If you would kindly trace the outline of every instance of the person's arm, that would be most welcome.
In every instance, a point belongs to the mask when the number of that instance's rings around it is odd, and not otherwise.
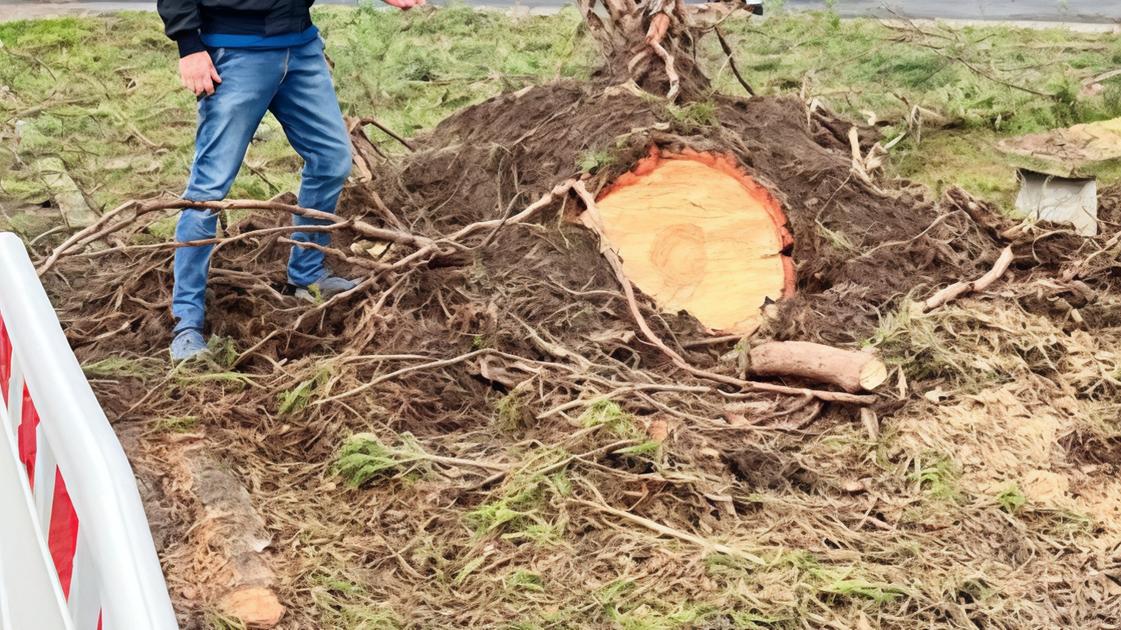
[[[165,34],[177,43],[180,58],[206,50],[199,33],[201,22],[197,0],[157,0],[157,9],[160,16],[163,21]]]
[[[387,4],[402,10],[408,10],[416,6],[421,6],[426,4],[426,0],[382,0]]]
[[[215,87],[221,80],[203,43],[199,30],[201,23],[197,0],[157,0],[157,9],[163,21],[166,35],[176,42],[180,58],[179,65],[181,84],[197,96],[213,94]]]

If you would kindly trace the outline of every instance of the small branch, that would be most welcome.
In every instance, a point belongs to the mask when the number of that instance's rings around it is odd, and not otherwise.
[[[331,213],[273,201],[244,200],[194,201],[183,199],[155,201],[144,204],[138,212],[144,213],[156,210],[194,208],[217,210],[267,210],[285,212],[311,219],[334,224],[350,223],[355,231],[364,236],[379,240],[388,241],[420,248],[435,245],[432,239],[403,231],[379,228],[363,221],[346,219]]]
[[[1012,247],[1008,246],[1001,253],[995,264],[986,274],[971,282],[958,282],[939,291],[926,300],[922,307],[922,312],[929,312],[967,294],[983,291],[998,280],[1006,273],[1014,259]]]
[[[37,273],[41,278],[56,263],[59,258],[72,248],[80,243],[86,243],[94,241],[119,228],[115,227],[105,228],[106,224],[114,217],[136,206],[137,202],[129,201],[104,214],[96,222],[72,235],[55,249],[39,267]]]
[[[363,117],[358,119],[357,120],[357,124],[362,126],[367,125],[373,125],[386,134],[404,146],[410,151],[415,152],[416,150],[415,146],[372,117]]]
[[[310,241],[298,241],[285,237],[280,237],[279,242],[296,247],[314,250],[341,260],[353,265],[376,272],[388,269],[389,265],[370,260],[348,255],[338,249],[326,247]]]
[[[756,96],[756,93],[750,84],[744,78],[740,72],[734,57],[733,50],[718,27],[714,27],[714,31],[723,51],[729,60],[730,67],[734,75],[750,96]]]

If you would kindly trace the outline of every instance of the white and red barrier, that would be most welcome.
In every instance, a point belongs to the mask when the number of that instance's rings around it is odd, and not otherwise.
[[[53,309],[18,236],[0,232],[0,552],[0,630],[170,630],[178,627],[131,467],[120,444],[68,344]]]

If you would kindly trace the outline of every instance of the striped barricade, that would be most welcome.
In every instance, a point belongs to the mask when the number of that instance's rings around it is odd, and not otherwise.
[[[0,232],[0,440],[0,630],[162,630],[178,628],[131,467],[66,340],[53,309],[18,236]]]

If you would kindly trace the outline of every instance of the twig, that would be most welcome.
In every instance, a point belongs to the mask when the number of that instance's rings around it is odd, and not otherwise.
[[[296,215],[333,224],[350,222],[354,230],[360,234],[374,239],[399,243],[423,248],[434,244],[432,239],[402,231],[375,227],[363,221],[346,219],[331,213],[273,201],[244,200],[198,201],[178,199],[163,201],[155,201],[144,204],[139,212],[168,209],[199,208],[214,210],[268,210],[286,212]]]
[[[357,120],[358,125],[373,125],[386,134],[404,146],[411,151],[415,152],[416,148],[406,140],[372,117],[362,117]]]
[[[380,376],[360,386],[333,396],[319,400],[313,403],[317,406],[346,398],[369,389],[385,381],[393,379],[408,373],[428,369],[445,367],[466,361],[486,353],[492,352],[491,349],[484,348],[451,358],[438,360],[399,369],[391,373]]]
[[[389,265],[346,254],[340,250],[323,246],[313,242],[307,241],[297,241],[286,237],[282,237],[278,239],[280,243],[302,248],[314,250],[322,253],[326,255],[335,257],[353,265],[374,271],[383,271],[389,268]]]
[[[88,237],[92,240],[99,238],[104,227],[112,218],[137,205],[136,201],[128,201],[100,217],[95,223],[79,231],[72,235],[55,249],[38,269],[37,273],[41,277],[48,271],[59,258],[71,248]]]
[[[137,245],[129,245],[117,246],[101,250],[72,254],[71,258],[96,258],[115,253],[165,249],[173,249],[211,245],[225,245],[250,238],[297,231],[318,232],[332,231],[344,226],[344,223],[328,226],[280,226],[249,231],[229,237],[219,237],[182,242],[166,242]],[[280,239],[284,242],[289,239]]]
[[[596,402],[610,400],[620,395],[633,392],[643,392],[647,391],[666,392],[709,393],[714,389],[707,386],[695,386],[653,383],[635,383],[622,386],[604,394],[589,398],[572,400],[552,408],[537,415],[536,419],[541,420],[565,411],[589,405]]]
[[[985,274],[972,282],[958,282],[939,291],[926,300],[922,307],[924,313],[933,310],[966,294],[983,291],[1003,276],[1010,266],[1014,259],[1012,247],[1008,246],[1001,253],[993,267]]]
[[[739,70],[734,57],[733,50],[718,27],[714,27],[714,31],[721,46],[729,61],[730,66],[734,75],[750,96],[755,96],[756,93],[750,84],[744,79]]]
[[[68,230],[69,226],[62,224],[54,227],[41,233],[33,238],[28,243],[28,248],[32,248],[35,244],[49,236]]]
[[[566,467],[573,462],[585,458],[599,455],[638,444],[641,440],[629,439],[615,442],[591,450],[581,454],[576,454],[555,463],[534,471],[530,477],[538,477],[551,474]],[[511,466],[481,481],[467,490],[478,490],[492,485],[504,479],[514,470]]]
[[[1010,82],[985,71],[958,55],[946,53],[943,47],[925,42],[912,40],[910,43],[930,50],[947,61],[958,62],[977,75],[1006,87],[1053,100],[1056,99],[1056,95],[1040,91]],[[909,27],[912,32],[925,36],[938,36],[923,31],[910,19],[891,9],[887,9],[898,20]]]

